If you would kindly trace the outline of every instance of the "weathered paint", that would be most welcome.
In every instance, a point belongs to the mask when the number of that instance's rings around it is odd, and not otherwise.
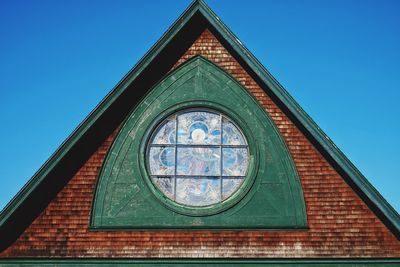
[[[326,260],[310,260],[309,264],[335,263],[340,266],[347,262],[351,265],[368,264],[370,258],[388,258],[375,261],[376,265],[390,262],[392,256],[397,258],[391,263],[396,265],[400,254],[400,243],[393,234],[398,230],[388,229],[382,222],[388,223],[388,218],[399,225],[398,215],[392,213],[378,193],[372,194],[367,193],[373,189],[347,160],[341,156],[339,151],[324,140],[325,135],[285,92],[267,71],[244,49],[238,57],[236,52],[243,49],[229,40],[233,35],[213,18],[217,28],[204,31],[198,39],[177,62],[176,67],[199,53],[218,65],[240,82],[257,100],[269,114],[283,137],[295,162],[301,181],[306,202],[309,228],[305,231],[125,231],[91,231],[89,227],[90,212],[96,181],[103,159],[115,135],[105,131],[109,136],[86,161],[51,202],[24,231],[13,244],[0,253],[1,258],[11,258],[11,262],[23,262],[14,258],[51,258],[51,262],[58,263],[64,261],[53,258],[81,258],[103,258],[229,258],[226,263],[235,258],[263,258],[259,262],[266,258],[326,258]],[[21,192],[2,214],[0,224],[3,231],[6,224],[11,224],[11,230],[15,226],[9,216],[14,214],[27,197],[37,193],[38,185],[43,181],[61,178],[47,174],[62,164],[71,164],[70,160],[65,162],[64,153],[70,153],[72,158],[82,154],[88,147],[87,142],[79,144],[84,137],[95,139],[104,132],[101,116],[108,113],[114,103],[148,64],[153,61],[161,65],[158,53],[175,35],[177,26],[181,27],[200,6],[192,6],[155,47],[96,109]],[[379,217],[371,210],[375,206],[359,196],[365,192],[388,216]],[[262,79],[269,81],[264,83],[251,71],[256,67]],[[141,98],[129,97],[130,108]],[[100,125],[102,130],[94,133],[87,130]],[[121,119],[116,116],[106,121],[107,125]],[[212,35],[226,30],[226,37]],[[148,90],[143,86],[135,86],[134,90]],[[28,209],[23,208],[24,216],[31,216]],[[152,73],[153,77],[161,78],[158,73]],[[300,264],[308,260],[295,259]],[[119,102],[119,109],[125,107]],[[344,260],[330,260],[340,257]],[[348,258],[359,258],[352,261]],[[224,42],[225,48],[219,41]],[[350,183],[355,180],[356,185]]]
[[[93,129],[97,127],[104,128],[104,124],[111,124],[107,119],[108,111],[136,80],[152,62],[156,62],[162,51],[179,35],[180,31],[198,15],[204,17],[209,24],[203,28],[211,27],[215,33],[220,35],[231,49],[250,70],[255,73],[260,83],[261,87],[284,105],[286,111],[300,126],[303,132],[317,148],[335,167],[352,186],[367,204],[395,235],[399,238],[400,221],[397,213],[382,197],[357,169],[329,139],[287,92],[261,64],[254,57],[212,11],[201,1],[194,1],[190,6],[152,48],[118,84],[88,116],[25,186],[21,190],[6,207],[0,215],[0,235],[12,235],[8,238],[17,238],[20,232],[9,234],[10,231],[15,232],[15,221],[22,216],[33,220],[37,214],[26,208],[31,198],[42,199],[40,193],[46,190],[40,187],[58,175],[57,171],[63,166],[68,165],[67,159],[75,158],[82,154],[78,147],[87,150],[87,142],[81,142],[86,136],[89,140],[93,139],[93,133],[98,136]],[[219,63],[224,63],[225,59],[219,59]]]
[[[176,228],[201,229],[287,229],[305,228],[307,224],[304,199],[299,180],[293,161],[285,144],[276,127],[267,114],[253,97],[236,81],[224,71],[202,57],[195,57],[173,72],[155,87],[151,91],[132,113],[122,127],[109,153],[100,176],[92,216],[92,228],[97,229],[131,228],[148,229],[154,228],[161,229]],[[152,184],[145,166],[145,151],[149,136],[153,128],[166,117],[180,110],[195,107],[210,108],[226,114],[240,126],[249,142],[250,160],[249,172],[243,185],[233,197],[221,203],[207,207],[191,208],[179,205],[167,198]]]
[[[324,156],[313,145],[269,95],[252,78],[226,49],[219,42],[210,31],[206,30],[201,35],[178,61],[176,67],[196,55],[202,55],[222,68],[237,80],[252,94],[268,113],[283,137],[293,158],[300,177],[306,203],[309,228],[305,231],[187,231],[123,231],[91,231],[89,223],[92,200],[99,171],[111,143],[115,138],[115,133],[111,134],[107,139],[70,180],[69,182],[26,230],[20,236],[17,241],[6,250],[0,253],[0,258],[32,257],[53,258],[67,257],[72,258],[144,258],[284,258],[377,258],[400,257],[400,243],[345,181]]]

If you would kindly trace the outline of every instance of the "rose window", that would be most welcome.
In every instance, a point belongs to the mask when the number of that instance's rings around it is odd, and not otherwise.
[[[165,196],[174,201],[185,206],[200,207],[208,206],[222,202],[234,194],[241,186],[245,178],[249,161],[249,154],[247,141],[238,127],[226,116],[211,110],[198,110],[190,109],[172,115],[161,122],[152,134],[147,151],[147,165],[152,181]]]

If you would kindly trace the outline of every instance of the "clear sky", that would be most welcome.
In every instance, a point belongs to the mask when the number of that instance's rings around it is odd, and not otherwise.
[[[254,1],[208,0],[208,4],[290,93],[338,146],[392,205],[400,211],[400,106],[400,1],[392,0],[315,0]],[[9,201],[95,106],[159,38],[189,4],[190,0],[126,1],[119,0],[113,1],[24,1],[0,0],[0,140],[0,209],[4,207]]]

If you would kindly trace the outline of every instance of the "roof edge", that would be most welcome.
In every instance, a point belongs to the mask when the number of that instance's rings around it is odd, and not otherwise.
[[[400,240],[400,217],[398,213],[344,154],[315,122],[301,107],[288,92],[273,76],[243,44],[235,35],[204,2],[200,0],[201,6],[200,10],[212,25],[216,29],[244,60],[255,73],[275,95],[288,109],[293,115],[304,127],[307,131],[332,159],[348,176],[351,180],[379,210],[388,220],[396,230],[395,236]]]
[[[223,37],[235,51],[245,62],[250,68],[281,102],[286,106],[289,111],[299,122],[314,140],[350,179],[350,180],[382,214],[392,226],[392,231],[399,240],[400,238],[400,217],[397,212],[362,174],[290,95],[283,87],[226,26],[212,10],[205,4],[203,0],[194,0],[182,14],[167,30],[161,37],[121,80],[103,99],[66,139],[61,145],[3,209],[0,213],[0,228],[4,225],[13,213],[19,208],[29,195],[45,179],[47,175],[64,157],[68,151],[72,149],[77,142],[96,122],[112,103],[125,91],[129,84],[139,76],[146,67],[163,49],[179,31],[193,16],[196,12],[200,12],[207,20]]]
[[[89,129],[107,109],[122,93],[128,86],[146,67],[162,50],[182,27],[188,22],[204,3],[202,0],[194,0],[175,21],[158,40],[146,53],[100,102],[84,119],[45,162],[39,169],[25,184],[0,212],[0,229],[6,222],[17,208],[19,208],[29,195],[46,177],[46,176],[62,159],[65,155]]]

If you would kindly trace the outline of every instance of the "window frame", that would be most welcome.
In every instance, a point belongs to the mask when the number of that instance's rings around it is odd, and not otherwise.
[[[169,209],[180,214],[190,216],[208,216],[217,214],[230,208],[242,200],[249,192],[257,176],[258,164],[258,149],[256,145],[250,128],[246,123],[244,119],[233,110],[226,106],[209,101],[184,101],[166,110],[160,112],[146,130],[141,141],[139,154],[141,155],[139,164],[139,168],[145,184],[160,203]],[[189,206],[175,202],[165,195],[153,182],[147,166],[146,151],[154,131],[165,119],[174,114],[191,109],[196,109],[209,110],[221,113],[231,120],[239,129],[246,139],[248,147],[248,152],[249,156],[247,172],[241,185],[230,197],[218,203],[201,207]]]
[[[195,208],[210,206],[226,201],[239,190],[246,178],[247,172],[249,165],[249,148],[248,143],[239,126],[230,119],[227,115],[210,108],[187,108],[174,113],[167,117],[160,120],[155,128],[151,129],[150,137],[147,144],[147,148],[145,152],[147,170],[154,186],[170,199],[177,203],[187,206]],[[215,115],[219,117],[219,129],[220,131],[218,144],[214,143],[210,144],[202,143],[194,143],[190,144],[178,142],[179,123],[178,125],[179,116],[198,112]],[[177,174],[177,169],[179,154],[179,148],[209,148],[218,149],[220,152],[219,163],[218,165],[219,175],[193,174],[181,175]],[[201,179],[216,180],[219,184],[219,199],[212,203],[203,205],[190,205],[177,200],[178,189],[177,185],[180,178],[187,179]],[[174,174],[164,174],[160,175],[156,174],[152,174],[151,159],[151,148],[173,148],[174,154]],[[244,171],[241,175],[224,175],[224,148],[242,149],[246,150],[246,153]],[[162,128],[166,125],[167,121],[171,119],[173,116],[175,136],[173,143],[154,143],[154,139]],[[229,121],[236,129],[243,141],[243,143],[238,145],[232,144],[223,144],[224,131],[223,122],[225,120]],[[173,192],[172,196],[167,194],[155,181],[155,179],[169,179],[173,177]],[[224,189],[224,180],[240,180],[240,182],[229,195],[224,197],[223,191]]]
[[[243,230],[270,229],[307,229],[306,208],[299,176],[290,153],[280,132],[266,111],[250,92],[231,76],[213,63],[200,56],[195,56],[171,72],[152,88],[132,110],[121,127],[108,152],[99,175],[91,216],[91,230],[114,230],[118,229],[143,230],[179,229],[194,230],[219,229]],[[227,115],[240,127],[248,142],[250,150],[250,168],[247,180],[240,193],[219,205],[208,208],[187,208],[167,201],[166,197],[160,196],[147,175],[145,164],[145,150],[150,132],[160,120],[179,110],[189,107],[207,107]]]

